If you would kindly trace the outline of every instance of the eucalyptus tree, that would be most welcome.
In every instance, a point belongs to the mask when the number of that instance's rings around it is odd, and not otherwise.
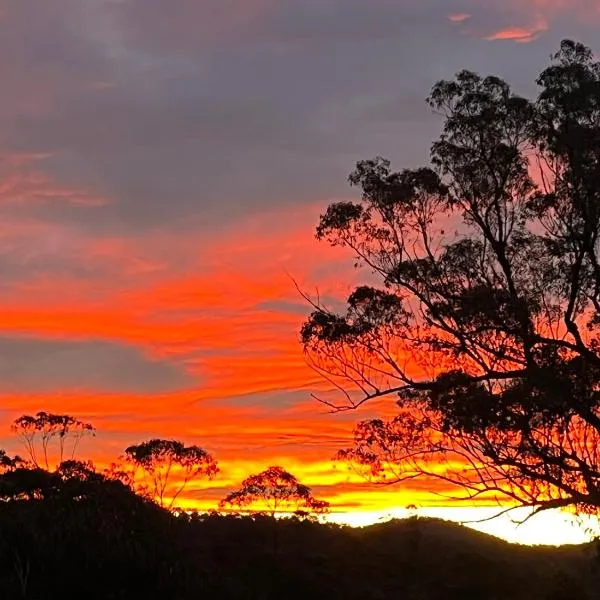
[[[28,458],[35,467],[49,470],[52,466],[57,467],[66,459],[74,460],[79,445],[82,439],[87,436],[94,436],[96,431],[93,425],[66,414],[55,414],[44,411],[40,411],[33,415],[23,415],[14,421],[11,428],[14,433],[19,436],[27,453]]]
[[[192,480],[202,478],[212,479],[219,471],[218,464],[211,454],[202,448],[196,445],[187,446],[180,441],[167,439],[153,439],[136,445],[129,446],[125,451],[122,472],[130,485],[138,491],[151,496],[161,506],[168,509],[172,509],[176,501]]]
[[[333,410],[351,410],[375,398],[394,398],[399,408],[394,418],[363,421],[356,427],[354,445],[338,454],[379,480],[400,481],[424,475],[458,487],[460,498],[489,497],[539,509],[558,507],[598,510],[600,502],[600,64],[586,46],[566,40],[537,79],[540,94],[533,101],[515,94],[503,79],[464,71],[434,86],[427,102],[443,119],[443,131],[431,148],[431,163],[419,169],[391,170],[390,162],[380,157],[359,162],[348,181],[361,190],[361,200],[332,203],[320,218],[316,238],[350,250],[367,281],[349,295],[345,310],[337,311],[313,300],[314,309],[300,333],[309,363],[329,380],[340,396],[320,398]]]
[[[279,466],[272,466],[259,473],[248,477],[242,483],[240,488],[228,494],[220,503],[220,508],[233,507],[244,509],[253,509],[266,512],[273,517],[278,513],[313,514],[323,514],[329,511],[329,503],[323,500],[316,499],[312,494],[311,488],[301,483],[295,476]]]

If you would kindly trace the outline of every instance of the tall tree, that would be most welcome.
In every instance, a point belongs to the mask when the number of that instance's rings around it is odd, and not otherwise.
[[[305,513],[320,514],[328,512],[329,508],[328,502],[314,498],[309,487],[299,482],[295,476],[279,466],[272,466],[258,474],[249,476],[242,483],[241,488],[230,493],[220,502],[220,508],[230,507],[247,508],[251,507],[268,512],[271,516],[275,516],[278,512],[289,513]]]
[[[211,479],[218,473],[218,465],[214,458],[205,450],[196,445],[186,446],[181,441],[161,439],[152,439],[145,442],[128,447],[125,451],[125,472],[133,488],[139,491],[146,492],[154,498],[162,507],[170,509],[174,507],[175,502],[191,480],[203,477]],[[133,466],[133,470],[127,472],[127,465]]]
[[[16,419],[11,428],[21,439],[31,462],[35,467],[49,469],[53,462],[55,467],[59,465],[66,459],[65,452],[70,459],[74,459],[79,443],[83,437],[95,435],[95,428],[89,423],[84,422],[70,415],[56,414],[41,411],[33,415],[24,415]]]
[[[463,70],[453,80],[436,83],[427,101],[444,118],[443,132],[431,149],[431,165],[415,170],[391,171],[389,162],[381,158],[359,162],[349,181],[362,190],[361,202],[334,202],[321,217],[316,237],[349,248],[376,284],[360,286],[349,296],[346,312],[338,313],[318,303],[300,332],[309,361],[342,392],[343,403],[323,398],[334,410],[352,409],[376,397],[396,397],[400,412],[392,421],[372,420],[358,425],[354,445],[339,456],[369,469],[372,475],[400,480],[426,474],[460,487],[468,498],[487,496],[541,509],[568,506],[596,510],[600,505],[600,67],[586,46],[566,40],[537,80],[541,90],[535,102],[515,95],[504,80]]]

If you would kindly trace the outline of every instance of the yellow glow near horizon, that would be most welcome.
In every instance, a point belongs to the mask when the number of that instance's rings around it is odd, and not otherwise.
[[[345,511],[332,509],[332,513],[316,516],[319,521],[354,527],[363,527],[386,522],[395,519],[404,519],[413,516],[438,519],[455,523],[485,533],[514,544],[554,546],[581,544],[587,543],[600,536],[600,518],[578,516],[559,510],[544,511],[526,520],[532,509],[516,508],[509,513],[499,514],[504,509],[497,507],[470,507],[430,506],[411,510],[406,508],[353,511]],[[254,511],[227,509],[217,511],[222,514],[233,514],[252,515]],[[274,517],[279,518],[292,517],[294,513],[278,512]],[[190,506],[182,510],[196,511],[197,507]]]
[[[405,509],[394,509],[374,511],[334,512],[327,516],[328,521],[357,527],[361,527],[383,522],[396,518],[404,518],[416,514],[422,517],[431,517],[455,522],[513,543],[529,545],[554,545],[579,544],[591,541],[599,531],[600,525],[597,519],[579,517],[557,510],[551,510],[540,513],[521,523],[529,513],[528,509],[518,508],[511,512],[494,518],[502,509],[495,507],[427,507],[412,511]]]

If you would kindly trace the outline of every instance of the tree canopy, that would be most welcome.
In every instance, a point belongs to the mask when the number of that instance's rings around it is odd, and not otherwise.
[[[62,414],[55,414],[44,411],[40,411],[34,415],[23,415],[15,420],[12,426],[13,432],[20,436],[32,464],[36,467],[50,468],[52,462],[56,467],[66,459],[65,453],[70,452],[69,459],[73,460],[82,437],[95,435],[95,429],[91,424],[80,420],[70,415]]]
[[[260,510],[264,510],[273,516],[279,512],[286,513],[297,513],[320,514],[328,512],[330,503],[316,499],[308,486],[300,483],[295,476],[279,466],[272,466],[258,474],[250,476],[243,481],[240,488],[228,494],[220,503],[220,508],[229,507],[245,508],[254,507]]]
[[[173,508],[175,502],[191,480],[202,477],[213,478],[218,472],[218,464],[209,452],[195,445],[186,446],[178,440],[152,439],[136,445],[129,446],[125,451],[125,469],[127,482],[139,491],[143,489],[163,507]],[[131,472],[127,472],[127,463],[135,468]]]
[[[600,503],[600,67],[589,48],[565,39],[549,65],[536,79],[541,91],[535,101],[518,96],[501,78],[464,71],[434,86],[427,102],[443,119],[443,131],[431,148],[431,165],[393,172],[389,161],[380,157],[359,162],[348,181],[362,192],[361,201],[332,203],[321,217],[316,238],[348,248],[369,274],[367,282],[350,294],[344,313],[318,303],[300,332],[309,362],[341,392],[341,401],[322,398],[334,410],[352,409],[375,397],[396,397],[400,413],[392,420],[372,420],[358,424],[354,445],[338,456],[368,468],[373,475],[401,480],[421,475],[440,478],[467,491],[464,497],[492,496],[541,509],[568,506],[596,510]]]

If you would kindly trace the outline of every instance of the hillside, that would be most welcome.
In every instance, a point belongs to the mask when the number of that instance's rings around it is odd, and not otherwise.
[[[176,517],[118,487],[79,493],[76,500],[60,498],[6,502],[0,506],[0,585],[3,599],[40,600],[48,598],[76,599],[168,599],[268,600],[275,599],[332,600],[416,600],[487,599],[560,600],[593,598],[594,553],[592,545],[556,548],[533,548],[514,545],[458,525],[431,519],[412,519],[385,523],[359,529],[294,520],[275,521],[267,517],[245,518],[204,515]]]
[[[335,598],[377,599],[405,598],[441,600],[458,598],[552,600],[593,597],[593,549],[591,545],[555,548],[518,546],[456,524],[433,519],[408,519],[358,529],[296,523],[281,524],[274,558],[264,557],[250,577],[254,582],[265,571],[264,588],[272,590],[272,597]],[[243,580],[242,564],[258,556],[257,546],[265,549],[269,536],[267,523],[240,522],[200,524],[204,546],[209,549],[220,545],[224,552],[217,561],[229,572],[238,572],[237,584]],[[247,598],[258,598],[264,596],[252,595]]]

